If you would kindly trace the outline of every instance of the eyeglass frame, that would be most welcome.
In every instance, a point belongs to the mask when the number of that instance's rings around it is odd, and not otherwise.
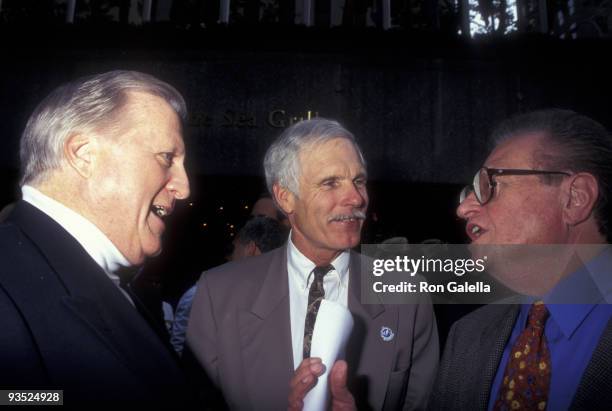
[[[494,196],[494,191],[497,183],[492,177],[506,175],[510,176],[539,175],[559,175],[570,176],[570,173],[562,171],[538,170],[516,169],[499,169],[495,168],[481,167],[475,175],[471,184],[465,186],[461,191],[459,199],[459,204],[463,203],[470,193],[474,192],[475,197],[479,204],[483,206],[490,202]],[[480,193],[480,188],[476,191],[476,182],[480,180],[480,175],[483,168],[486,172],[487,178],[490,186],[489,195],[486,201],[481,201],[482,193]]]

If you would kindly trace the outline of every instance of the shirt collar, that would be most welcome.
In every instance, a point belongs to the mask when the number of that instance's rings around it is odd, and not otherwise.
[[[288,265],[291,269],[290,271],[295,272],[299,278],[299,283],[306,289],[309,285],[309,281],[312,281],[313,277],[309,276],[315,267],[315,263],[301,253],[299,249],[293,244],[290,231],[289,236],[287,250],[287,257]],[[348,277],[350,254],[348,250],[345,250],[339,254],[331,263],[334,268],[328,275],[335,273],[338,277],[341,284],[346,284]]]
[[[558,325],[566,338],[570,338],[591,311],[599,304],[610,303],[612,294],[612,275],[610,275],[610,267],[612,267],[612,253],[609,245],[600,254],[575,272],[564,278],[547,294],[543,298],[551,317]]]
[[[130,266],[130,263],[110,240],[98,227],[78,213],[44,194],[33,187],[25,184],[22,188],[23,200],[37,208],[46,214],[60,225],[81,244],[84,249],[107,274],[115,284],[119,285],[119,277],[114,273],[122,267]]]

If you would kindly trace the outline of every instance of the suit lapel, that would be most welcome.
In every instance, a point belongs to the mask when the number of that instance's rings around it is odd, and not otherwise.
[[[170,335],[166,327],[165,323],[160,322],[149,309],[138,294],[133,289],[129,282],[124,289],[128,294],[132,300],[136,309],[141,316],[148,324],[157,335],[159,339],[176,360],[176,361],[180,361],[180,357],[176,353],[170,342]]]
[[[124,296],[70,234],[45,214],[25,202],[21,202],[16,206],[11,218],[37,246],[65,288],[65,295],[62,299],[63,305],[88,326],[99,339],[121,361],[138,376],[145,377],[155,370],[157,375],[162,374],[156,368],[163,370],[170,378],[175,377],[178,367],[159,339]],[[149,358],[156,358],[156,362],[151,362]]]
[[[379,304],[361,304],[361,258],[360,254],[350,251],[350,264],[349,273],[350,277],[349,284],[349,308],[353,313],[353,308],[361,314],[367,314],[368,317],[375,318],[384,312],[385,308],[381,301]]]
[[[485,327],[480,337],[479,348],[475,353],[475,357],[468,363],[475,364],[481,364],[484,357],[485,361],[482,368],[476,371],[480,374],[480,387],[474,391],[474,387],[466,387],[466,392],[471,392],[478,393],[476,400],[478,410],[487,410],[491,388],[500,362],[507,342],[510,337],[515,322],[519,312],[520,305],[514,304],[515,305],[500,306],[501,313],[500,314],[499,322],[492,322]]]
[[[287,263],[287,247],[282,247],[270,253],[270,258],[267,265],[261,268],[265,273],[261,287],[249,310],[238,312],[238,321],[244,376],[249,397],[253,404],[286,404],[289,391],[289,382],[293,374],[293,355],[291,333]],[[265,387],[278,387],[271,392]]]
[[[382,409],[386,393],[385,389],[373,389],[374,385],[383,387],[387,386],[389,376],[393,368],[394,348],[380,338],[380,331],[383,326],[387,326],[397,330],[397,318],[392,318],[386,310],[383,304],[361,304],[361,258],[358,253],[351,252],[349,273],[350,277],[349,284],[348,307],[353,315],[354,327],[348,342],[347,353],[347,361],[349,365],[350,388],[358,397],[360,392],[364,398],[356,398],[357,404],[370,404],[375,409]]]

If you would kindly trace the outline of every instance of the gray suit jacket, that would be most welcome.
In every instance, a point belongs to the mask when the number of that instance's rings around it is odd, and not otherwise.
[[[203,275],[199,283],[191,313],[186,339],[193,352],[212,380],[222,391],[230,408],[249,409],[286,409],[288,404],[289,383],[294,371],[291,338],[287,260],[287,248],[282,247],[269,253],[224,265]],[[348,344],[346,358],[349,365],[349,386],[360,408],[387,409],[421,409],[425,407],[438,362],[438,339],[432,307],[429,303],[414,305],[361,305],[360,297],[360,255],[351,253],[348,306],[354,317],[355,325]],[[396,334],[392,341],[384,342],[380,335],[382,326],[390,327]]]
[[[519,305],[489,305],[479,309],[456,322],[450,331],[429,406],[433,410],[458,410],[475,411],[487,409],[492,383],[504,350],[519,312]],[[571,410],[608,410],[612,408],[612,320],[610,320],[583,375],[571,405]]]

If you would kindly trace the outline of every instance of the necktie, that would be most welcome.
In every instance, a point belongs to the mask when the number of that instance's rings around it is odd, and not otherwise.
[[[320,305],[325,295],[323,284],[323,278],[328,272],[334,269],[332,265],[328,265],[326,266],[319,266],[315,267],[312,273],[314,277],[309,290],[308,303],[305,322],[303,348],[303,358],[310,358],[310,353],[311,343],[315,322]]]
[[[528,316],[528,324],[519,336],[510,353],[510,358],[504,374],[502,386],[494,406],[494,411],[517,410],[545,410],[550,386],[551,372],[551,363],[550,354],[544,334],[544,326],[549,313],[546,307],[542,301],[538,301],[531,306]]]

